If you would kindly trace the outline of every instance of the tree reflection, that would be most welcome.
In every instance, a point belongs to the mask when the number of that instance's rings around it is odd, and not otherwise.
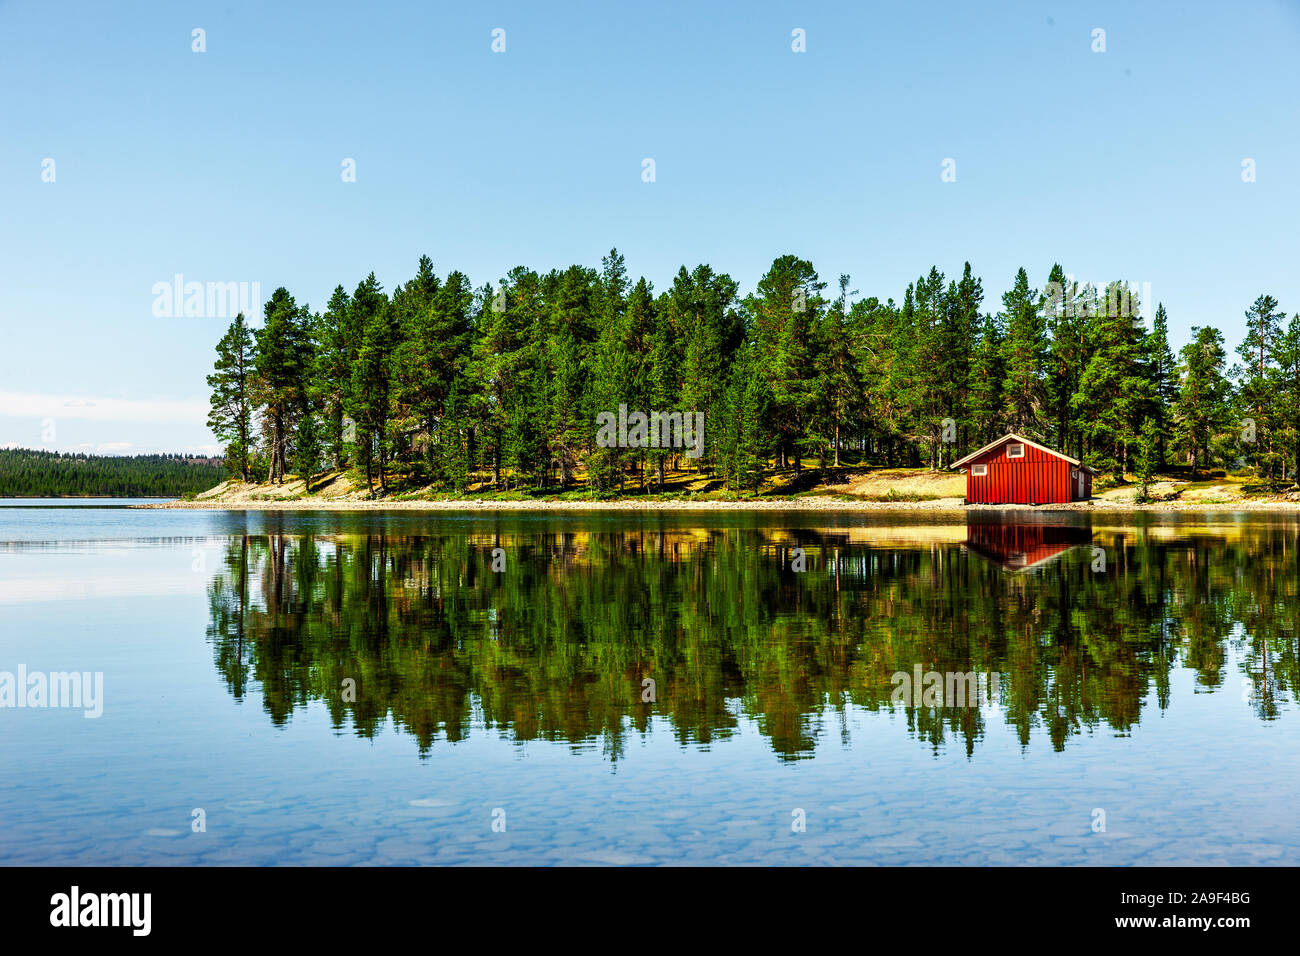
[[[955,743],[971,754],[992,725],[1006,724],[1025,747],[1039,734],[1061,751],[1072,736],[1101,729],[1127,734],[1149,709],[1171,706],[1171,675],[1181,667],[1193,671],[1198,692],[1229,692],[1248,679],[1247,703],[1261,720],[1275,719],[1296,696],[1297,527],[1293,524],[1164,526],[1139,517],[1135,525],[1052,527],[1031,523],[911,526],[902,534],[883,527],[784,530],[770,527],[679,528],[647,517],[639,527],[580,531],[567,524],[484,519],[428,533],[303,534],[274,519],[256,533],[232,538],[208,591],[216,668],[236,699],[257,686],[271,721],[280,724],[311,700],[324,703],[337,729],[371,737],[390,720],[428,753],[438,740],[459,741],[477,728],[514,741],[563,741],[620,759],[629,737],[659,724],[684,744],[707,745],[734,734],[743,717],[752,719],[780,759],[806,758],[830,733],[885,732],[886,724],[849,725],[850,706],[901,714],[910,733],[934,749]],[[892,676],[920,665],[926,671],[998,675],[997,695],[972,706],[894,702]],[[506,571],[490,570],[495,547],[506,550]],[[808,557],[808,571],[791,570],[796,546]],[[654,680],[654,701],[642,701],[644,678]],[[1105,571],[1095,570],[1098,546],[1107,554]],[[1010,567],[996,549],[1012,544]]]

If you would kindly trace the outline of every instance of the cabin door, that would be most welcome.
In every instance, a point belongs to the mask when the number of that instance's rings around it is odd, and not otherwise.
[[[1078,500],[1084,500],[1085,494],[1085,473],[1080,469],[1075,473],[1077,474],[1078,490],[1077,496]]]

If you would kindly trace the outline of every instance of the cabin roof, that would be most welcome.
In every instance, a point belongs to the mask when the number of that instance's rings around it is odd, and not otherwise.
[[[996,564],[1006,571],[1016,573],[1031,571],[1058,559],[1079,544],[1063,543],[1051,545],[1041,545],[1020,551],[1000,551],[980,542],[966,541],[965,548]]]
[[[1010,432],[953,463],[949,467],[953,469],[957,469],[990,451],[1008,442],[1014,441],[1030,445],[1058,458],[1062,459],[1077,467],[1095,475],[1094,469],[1071,457],[1018,434]]]

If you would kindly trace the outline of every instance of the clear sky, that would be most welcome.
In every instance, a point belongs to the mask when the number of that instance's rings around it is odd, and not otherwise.
[[[1235,347],[1246,308],[1261,291],[1276,295],[1286,313],[1300,312],[1300,1],[1233,3],[787,3],[751,2],[361,3],[74,3],[0,0],[0,444],[99,451],[210,450],[204,378],[228,318],[156,316],[154,286],[162,281],[259,283],[263,300],[280,284],[319,310],[337,283],[351,289],[373,269],[387,290],[412,276],[421,253],[483,285],[520,263],[541,270],[598,260],[613,245],[661,290],[681,264],[709,263],[750,290],[775,256],[791,252],[811,260],[832,289],[842,272],[864,296],[895,297],[933,264],[952,277],[970,260],[992,311],[1022,264],[1037,287],[1057,260],[1080,281],[1145,283],[1168,310],[1176,349],[1193,325],[1216,324]],[[194,28],[205,30],[206,53],[192,52]],[[1254,159],[1256,182],[1242,182],[1242,160]],[[792,51],[794,29],[806,31],[806,53]],[[956,182],[942,182],[943,160],[955,160]],[[643,159],[655,160],[655,182],[642,182]],[[356,182],[342,181],[343,160],[355,160]],[[493,29],[505,30],[505,52],[493,53]],[[1105,29],[1105,52],[1094,52],[1094,29]]]

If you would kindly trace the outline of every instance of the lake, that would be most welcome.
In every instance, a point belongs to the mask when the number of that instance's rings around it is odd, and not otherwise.
[[[6,501],[0,509],[0,856],[4,864],[1294,864],[1300,860],[1297,601],[1300,525],[1293,516],[1180,514],[1030,514],[1016,522],[912,513],[536,513],[138,511],[97,502]]]

